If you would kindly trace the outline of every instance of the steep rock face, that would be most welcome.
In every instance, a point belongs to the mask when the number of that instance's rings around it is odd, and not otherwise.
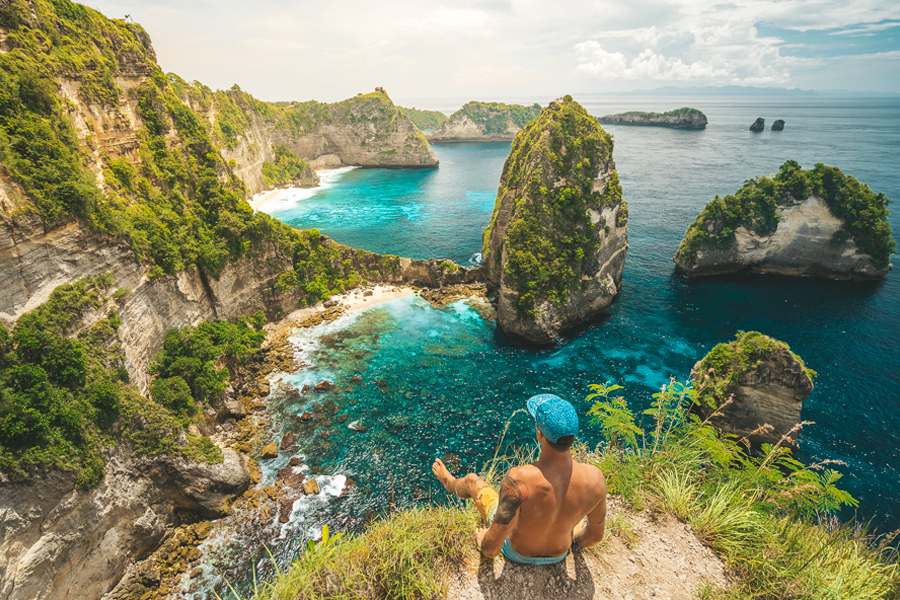
[[[486,276],[498,290],[498,325],[508,334],[534,344],[552,344],[565,329],[574,327],[606,309],[619,291],[627,246],[627,205],[624,201],[612,157],[612,139],[583,108],[567,96],[561,101],[553,102],[517,136],[505,165],[491,223],[485,233],[483,252]]]
[[[697,363],[693,370],[694,384],[700,395],[699,411],[704,420],[718,410],[720,414],[712,417],[709,422],[724,432],[748,439],[752,447],[758,448],[763,443],[776,444],[785,436],[784,446],[796,448],[798,431],[794,426],[801,423],[802,404],[812,392],[814,372],[806,368],[802,360],[785,344],[756,332],[741,332],[735,342],[718,345],[702,360]],[[763,425],[770,425],[771,429],[759,430]]]
[[[632,111],[624,113],[607,115],[599,118],[600,123],[605,124],[656,126],[689,129],[704,129],[708,123],[708,119],[701,111],[691,108],[683,108],[663,113]]]
[[[25,483],[0,482],[0,513],[4,535],[0,541],[0,597],[11,600],[99,598],[113,587],[132,560],[148,555],[175,521],[177,511],[185,511],[200,518],[221,517],[227,509],[226,500],[246,490],[250,483],[249,458],[230,450],[224,450],[224,462],[216,465],[200,464],[173,458],[134,459],[119,451],[107,462],[107,475],[96,489],[76,490],[74,474],[55,472],[37,475]]]
[[[394,105],[383,89],[331,104],[308,102],[274,108],[258,101],[237,89],[224,93],[237,97],[237,105],[244,123],[233,144],[222,147],[223,158],[235,161],[235,173],[243,179],[250,195],[271,187],[266,183],[262,173],[263,163],[274,160],[273,146],[283,145],[315,169],[337,168],[344,166],[403,168],[435,168],[440,163],[422,132]],[[213,97],[206,106],[187,94],[182,98],[196,112],[203,114],[211,126],[215,126],[221,110],[218,104],[220,97]],[[307,183],[318,182],[310,178]]]
[[[528,107],[517,105],[508,105],[500,103],[469,102],[447,120],[436,127],[428,136],[428,140],[433,143],[511,141],[522,128],[541,112],[538,104]]]
[[[674,258],[677,271],[690,277],[731,273],[744,270],[789,275],[807,275],[845,279],[870,279],[884,276],[891,268],[889,257],[895,246],[887,219],[887,199],[835,168],[819,165],[805,172],[794,161],[788,161],[774,178],[762,177],[747,182],[734,196],[718,197],[706,207],[688,229]]]
[[[694,264],[690,265],[676,262],[680,272],[690,276],[716,275],[746,270],[754,272],[846,278],[874,278],[882,275],[887,271],[875,269],[869,256],[862,254],[852,241],[837,245],[832,243],[833,236],[843,228],[842,221],[832,215],[824,201],[816,196],[812,196],[803,201],[778,207],[778,227],[774,233],[768,236],[757,235],[742,225],[736,229],[734,246],[727,249],[706,248],[698,253]]]

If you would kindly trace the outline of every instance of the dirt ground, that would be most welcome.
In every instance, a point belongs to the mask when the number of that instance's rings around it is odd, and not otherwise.
[[[575,548],[563,562],[546,566],[531,566],[512,563],[501,556],[493,560],[485,559],[475,550],[469,555],[463,568],[451,580],[446,600],[685,600],[698,598],[698,590],[707,583],[715,587],[727,587],[729,582],[724,565],[711,551],[700,543],[691,528],[673,517],[647,511],[639,512],[627,511],[618,498],[610,497],[608,522],[615,526],[624,521],[623,533],[608,536],[602,544],[587,550]]]

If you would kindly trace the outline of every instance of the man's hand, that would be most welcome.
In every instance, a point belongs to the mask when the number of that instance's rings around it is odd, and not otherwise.
[[[476,543],[477,547],[481,552],[484,537],[488,530],[487,528],[479,527],[476,532]]]

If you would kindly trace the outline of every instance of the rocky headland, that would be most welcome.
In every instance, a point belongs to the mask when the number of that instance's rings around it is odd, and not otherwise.
[[[708,204],[687,231],[674,258],[678,272],[691,277],[724,274],[747,270],[755,272],[814,276],[844,279],[873,279],[883,277],[891,268],[890,257],[895,247],[887,217],[889,200],[836,168],[819,164],[805,172],[795,161],[787,161],[774,177],[759,177],[746,183],[736,194],[716,199]]]
[[[632,125],[643,126],[656,126],[686,129],[703,129],[708,125],[708,120],[704,113],[694,108],[685,107],[663,113],[633,111],[617,114],[606,115],[599,118],[600,124]]]
[[[618,293],[627,249],[627,211],[612,156],[613,140],[578,103],[567,96],[552,103],[514,139],[511,153],[504,166],[492,219],[484,235],[483,255],[487,278],[498,291],[498,325],[507,334],[534,344],[552,344],[564,330],[577,326],[606,309]]]
[[[511,141],[519,131],[540,113],[540,106],[536,104],[528,106],[471,101],[457,111],[446,121],[440,124],[427,136],[429,141],[433,143],[464,142],[482,142]]]
[[[212,321],[233,323],[262,310],[271,321],[370,280],[424,285],[460,284],[477,279],[477,273],[440,260],[421,261],[378,255],[336,244],[316,231],[298,232],[251,210],[244,197],[262,187],[316,183],[312,165],[437,166],[426,139],[381,90],[334,104],[277,105],[260,102],[237,89],[217,93],[160,71],[147,33],[137,24],[109,20],[90,8],[64,1],[54,4],[27,2],[12,4],[0,12],[0,66],[14,93],[6,96],[0,127],[8,140],[0,165],[0,364],[4,385],[0,414],[6,424],[0,434],[0,511],[4,525],[0,549],[0,596],[7,600],[42,598],[98,598],[116,585],[128,565],[149,555],[179,524],[222,516],[250,484],[253,469],[244,447],[230,448],[227,434],[264,395],[261,389],[225,393],[185,413],[176,414],[176,396],[151,396],[151,366],[168,331]],[[7,391],[6,382],[19,371],[35,375]]]
[[[753,331],[739,333],[733,342],[717,344],[693,369],[692,374],[699,401],[696,407],[702,418],[720,430],[744,440],[750,447],[758,449],[762,444],[777,444],[796,449],[801,417],[802,404],[812,392],[815,372],[807,367],[799,356],[792,352],[787,344]]]

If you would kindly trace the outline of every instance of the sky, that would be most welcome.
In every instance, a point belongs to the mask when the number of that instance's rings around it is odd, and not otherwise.
[[[113,19],[128,16],[149,31],[162,69],[220,90],[236,84],[261,100],[339,100],[382,85],[394,99],[452,97],[493,100],[646,90],[667,86],[681,87],[733,85],[900,93],[900,3],[896,0],[741,0],[718,2],[711,0],[253,0],[90,0],[85,3]]]

